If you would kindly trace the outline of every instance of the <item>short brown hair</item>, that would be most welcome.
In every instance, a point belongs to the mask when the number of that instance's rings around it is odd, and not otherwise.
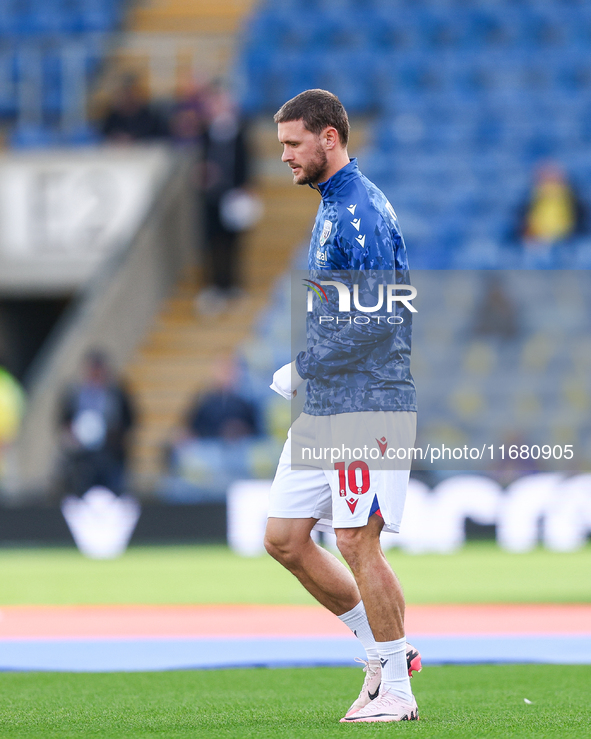
[[[350,126],[346,110],[336,95],[321,89],[310,89],[299,94],[284,104],[274,116],[275,123],[283,123],[291,121],[302,120],[305,128],[318,136],[326,127],[334,127],[338,133],[341,145],[346,147],[348,143]]]

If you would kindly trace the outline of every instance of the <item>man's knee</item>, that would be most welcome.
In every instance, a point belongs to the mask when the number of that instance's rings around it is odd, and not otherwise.
[[[310,532],[297,523],[291,523],[287,520],[281,519],[268,519],[264,541],[265,548],[269,555],[278,561],[284,566],[289,569],[297,565],[300,559],[303,547],[310,542]]]
[[[359,528],[336,529],[337,547],[347,563],[351,564],[351,560],[355,561],[359,554],[361,536]]]
[[[281,561],[282,559],[289,550],[289,541],[273,532],[269,532],[268,527],[264,539],[264,546],[267,553],[275,559]]]
[[[266,536],[264,541],[264,545],[267,553],[285,567],[290,570],[294,569],[300,561],[301,557],[301,549],[295,543],[288,540],[284,540],[273,538]]]
[[[380,550],[379,543],[379,531],[370,530],[367,526],[356,528],[344,528],[335,530],[339,552],[354,572],[362,562],[367,560],[373,553],[377,554]]]

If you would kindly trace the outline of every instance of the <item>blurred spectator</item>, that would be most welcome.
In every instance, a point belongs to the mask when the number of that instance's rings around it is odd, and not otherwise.
[[[61,429],[62,459],[60,478],[63,493],[81,496],[94,486],[104,486],[120,496],[123,492],[128,439],[134,424],[134,410],[128,393],[112,376],[106,355],[98,351],[92,351],[85,357],[82,381],[66,389],[59,406],[59,424]]]
[[[206,109],[207,99],[207,88],[195,81],[191,80],[181,86],[177,102],[171,115],[169,125],[170,135],[173,142],[179,145],[195,145],[201,142],[207,125]]]
[[[146,96],[139,83],[134,77],[125,80],[116,94],[112,105],[105,115],[102,125],[102,134],[111,141],[121,143],[130,143],[138,141],[147,141],[161,138],[167,135],[167,128],[163,119],[147,102]]]
[[[486,290],[480,302],[476,307],[473,331],[474,335],[482,337],[497,337],[504,340],[515,338],[519,333],[519,328],[517,314],[517,308],[509,294],[504,289],[501,279],[494,274],[488,280]]]
[[[15,440],[18,434],[23,413],[25,396],[22,387],[18,382],[2,365],[0,360],[0,478],[4,476],[6,469],[6,455],[11,445]]]
[[[219,358],[214,362],[212,375],[215,379],[213,386],[205,392],[197,396],[186,413],[184,427],[179,431],[169,447],[165,449],[163,461],[166,472],[159,485],[159,494],[166,499],[181,502],[216,499],[224,499],[228,488],[232,482],[249,478],[260,479],[272,477],[283,443],[278,442],[263,435],[259,418],[259,409],[240,393],[240,387],[236,364],[230,358]]]
[[[551,162],[541,166],[536,174],[533,189],[530,197],[520,210],[518,230],[520,237],[527,249],[542,251],[547,251],[555,244],[586,232],[586,215],[584,206],[566,175],[559,165]]]
[[[225,308],[227,300],[239,292],[240,256],[240,232],[252,226],[257,219],[260,204],[246,189],[250,179],[250,159],[247,142],[246,124],[240,117],[236,104],[228,92],[221,87],[215,85],[209,92],[207,100],[207,121],[203,141],[203,176],[205,239],[205,277],[208,287],[198,296],[197,307],[201,313],[215,313]]]
[[[209,391],[197,397],[188,412],[186,418],[186,429],[189,435],[201,439],[210,439],[215,438],[227,441],[234,441],[259,434],[259,427],[256,409],[253,404],[240,395],[236,389],[236,367],[231,360],[219,360],[215,366],[216,384]]]

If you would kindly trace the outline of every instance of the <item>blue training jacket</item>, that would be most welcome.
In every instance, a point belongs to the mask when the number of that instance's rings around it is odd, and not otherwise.
[[[364,411],[416,411],[416,392],[410,369],[412,314],[402,303],[395,303],[394,313],[401,322],[395,325],[386,322],[387,314],[384,308],[376,313],[384,317],[380,322],[375,313],[369,314],[355,309],[352,299],[349,313],[339,312],[336,287],[323,286],[328,299],[314,297],[312,311],[307,314],[307,350],[298,354],[295,365],[300,376],[308,380],[304,412],[315,416]],[[317,284],[335,279],[353,286],[360,275],[365,286],[358,288],[362,307],[376,305],[377,285],[386,281],[409,284],[408,265],[406,250],[395,212],[383,193],[359,171],[356,158],[318,187],[322,196],[311,239],[308,262],[309,278]],[[362,297],[373,291],[374,299]]]

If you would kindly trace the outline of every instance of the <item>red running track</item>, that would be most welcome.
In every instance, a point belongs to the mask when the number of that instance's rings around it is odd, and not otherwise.
[[[0,639],[58,638],[167,637],[242,637],[349,636],[350,632],[338,619],[319,606],[249,605],[164,605],[160,606],[138,605],[100,605],[94,606],[0,606]],[[591,634],[591,604],[509,604],[479,605],[423,605],[407,606],[406,628],[408,635],[441,636],[466,635],[494,635]]]

